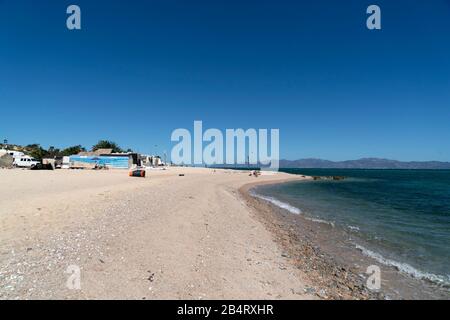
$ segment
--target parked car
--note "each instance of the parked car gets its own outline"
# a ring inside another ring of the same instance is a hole
[[[32,168],[38,165],[40,165],[40,161],[28,156],[22,156],[24,157],[16,158],[15,159],[13,165],[17,167],[30,168]]]

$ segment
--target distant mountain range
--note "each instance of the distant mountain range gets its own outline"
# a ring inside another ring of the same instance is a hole
[[[332,161],[320,159],[308,158],[310,159],[288,160],[280,160],[280,168],[319,168],[342,169],[450,169],[450,162],[429,161],[419,162],[418,161],[406,162],[386,159],[374,158],[364,158],[356,160],[338,161]]]

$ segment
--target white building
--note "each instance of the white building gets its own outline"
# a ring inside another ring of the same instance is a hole
[[[154,156],[142,155],[141,157],[143,165],[149,167],[151,166],[156,167],[164,165],[164,164],[159,156]]]
[[[8,154],[14,158],[14,159],[23,157],[26,155],[23,152],[15,151],[14,150],[0,149],[0,156],[3,156],[4,154]]]

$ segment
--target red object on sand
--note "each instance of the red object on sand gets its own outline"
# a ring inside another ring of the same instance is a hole
[[[138,169],[139,170],[134,170],[129,172],[129,176],[132,177],[145,177],[146,170],[142,170]]]

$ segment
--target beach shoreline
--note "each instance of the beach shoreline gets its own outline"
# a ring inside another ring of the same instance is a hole
[[[126,171],[59,170],[53,171],[0,170],[0,228],[0,299],[249,299],[385,299],[384,292],[367,291],[365,269],[357,270],[331,255],[342,237],[329,225],[308,220],[251,195],[250,191],[258,186],[311,180],[311,177],[281,173],[264,173],[256,178],[249,171],[218,169],[173,167],[166,170],[148,170],[146,179],[129,177]],[[67,289],[67,268],[74,265],[81,267],[81,290]],[[382,268],[388,275],[397,272],[391,268]],[[390,293],[389,298],[403,298]],[[364,264],[372,260],[363,258]]]
[[[335,261],[331,261],[330,256],[325,256],[321,250],[320,245],[300,235],[298,230],[294,230],[292,218],[301,218],[300,216],[296,216],[289,212],[251,194],[253,189],[263,185],[270,185],[295,181],[298,179],[293,178],[278,181],[266,182],[260,183],[256,182],[245,185],[239,189],[241,195],[253,210],[256,217],[273,235],[276,242],[282,249],[292,265],[306,273],[314,286],[308,288],[308,292],[313,293],[321,299],[358,299],[362,300],[373,299],[385,299],[384,295],[380,292],[371,292],[366,288],[364,279],[348,268],[340,265]],[[312,230],[321,226],[307,221],[303,218],[302,223],[307,223],[309,228],[313,228]],[[321,227],[328,229],[329,225]],[[310,180],[313,178],[309,177],[306,179]]]
[[[262,196],[257,193],[257,188],[265,184],[252,183],[244,186],[240,189],[241,195],[253,209],[255,215],[272,233],[278,244],[284,251],[288,252],[291,263],[306,273],[316,287],[313,292],[322,292],[319,297],[327,299],[386,299],[390,300],[413,299],[448,299],[449,295],[448,290],[422,279],[416,278],[404,273],[394,265],[381,263],[377,258],[364,252],[364,248],[355,244],[355,236],[327,221],[319,220],[308,216],[295,207],[283,207],[289,205],[283,202],[281,207],[276,198]],[[369,276],[366,269],[370,266],[376,266],[380,268],[381,274],[381,290],[369,290],[366,283]]]

